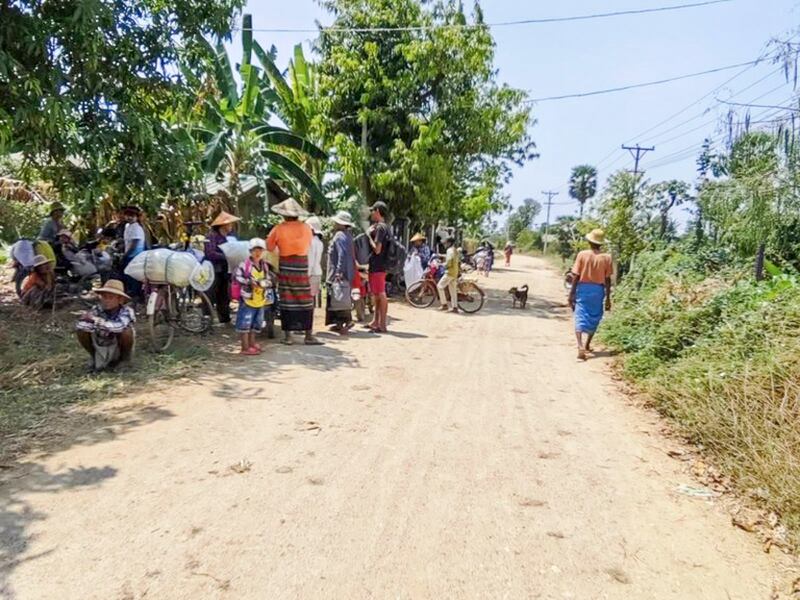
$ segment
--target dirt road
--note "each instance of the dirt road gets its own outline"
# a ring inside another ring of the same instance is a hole
[[[110,407],[102,427],[4,473],[0,496],[0,597],[24,599],[341,598],[768,599],[778,570],[753,537],[733,528],[723,510],[705,500],[678,495],[676,488],[692,482],[678,463],[667,457],[653,417],[628,406],[609,377],[605,357],[583,365],[575,361],[569,317],[558,277],[534,259],[515,257],[515,266],[489,279],[492,297],[484,313],[468,317],[392,305],[394,335],[328,339],[324,348],[271,346],[259,360],[223,356],[192,382]],[[513,310],[502,290],[523,282],[532,286],[528,310]]]

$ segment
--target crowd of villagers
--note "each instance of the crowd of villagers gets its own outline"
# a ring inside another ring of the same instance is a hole
[[[239,217],[224,211],[216,216],[204,241],[203,258],[214,264],[215,287],[209,292],[220,327],[232,324],[240,338],[242,356],[256,356],[264,352],[257,335],[271,322],[270,310],[279,313],[283,344],[294,345],[294,334],[302,334],[305,345],[322,345],[313,332],[315,306],[323,285],[327,286],[325,325],[345,337],[355,325],[352,314],[354,300],[370,295],[374,306],[373,318],[363,326],[375,334],[387,332],[388,302],[386,291],[386,257],[391,231],[387,223],[388,206],[380,201],[369,208],[371,225],[364,235],[355,235],[356,226],[348,212],[342,210],[330,218],[333,234],[327,245],[327,269],[324,283],[322,263],[325,248],[322,219],[307,212],[296,200],[290,198],[270,208],[283,219],[266,236],[249,239],[249,256],[232,271],[220,246],[235,239]],[[127,264],[147,248],[145,231],[140,222],[141,211],[136,206],[122,209],[124,217],[116,227],[105,228],[99,233],[103,243],[118,243],[122,253],[119,273],[108,279],[96,292],[97,304],[81,315],[76,325],[78,341],[90,356],[89,370],[97,371],[130,362],[134,352],[136,315],[133,305],[141,299],[142,288],[140,283],[122,274]],[[22,303],[37,308],[51,305],[55,286],[54,266],[73,245],[72,235],[63,225],[65,208],[56,202],[39,232],[37,250],[30,273],[22,284]]]

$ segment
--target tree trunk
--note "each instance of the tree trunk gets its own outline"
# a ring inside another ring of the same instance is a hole
[[[581,219],[582,220],[584,212],[584,208],[585,200],[581,200],[580,202],[579,215],[579,219]]]
[[[765,243],[763,242],[759,244],[759,245],[756,257],[755,266],[755,275],[756,281],[762,281],[764,278],[765,252]]]
[[[660,229],[660,233],[659,237],[662,241],[666,236],[668,225],[668,213],[662,211],[661,216]]]

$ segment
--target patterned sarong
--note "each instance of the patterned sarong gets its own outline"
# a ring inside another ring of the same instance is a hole
[[[307,331],[312,329],[314,301],[311,291],[308,269],[308,256],[287,256],[280,258],[278,282],[279,288],[279,300],[281,312],[282,331]]]
[[[575,298],[576,304],[574,317],[575,319],[575,331],[585,333],[595,333],[603,317],[604,311],[605,288],[603,284],[587,283],[578,283]]]

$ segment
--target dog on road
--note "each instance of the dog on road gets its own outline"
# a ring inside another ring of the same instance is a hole
[[[513,302],[513,307],[516,308],[518,301],[520,305],[520,308],[525,309],[527,304],[528,296],[528,292],[529,288],[528,285],[525,285],[521,287],[512,287],[508,293],[512,296]]]

